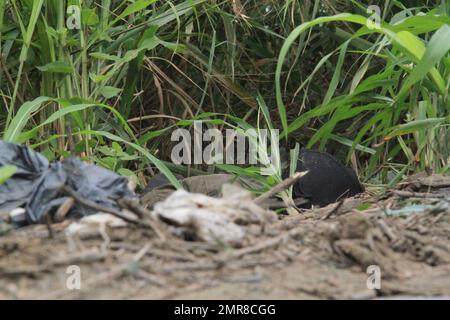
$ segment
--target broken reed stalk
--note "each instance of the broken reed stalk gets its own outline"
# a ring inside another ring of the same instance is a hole
[[[440,199],[444,199],[446,196],[443,194],[437,194],[421,192],[413,192],[401,190],[393,190],[392,193],[400,197],[409,198],[425,198],[425,199],[429,198]]]
[[[160,239],[165,240],[167,239],[167,235],[161,230],[165,229],[161,225],[159,220],[156,219],[152,216],[150,211],[140,205],[139,201],[135,199],[126,198],[118,199],[118,203],[122,208],[127,209],[136,214],[140,219],[145,218],[149,219],[148,224],[152,226],[152,228],[157,234]]]
[[[304,176],[309,172],[307,171],[303,171],[305,172],[298,172],[296,173],[292,176],[282,181],[268,191],[264,193],[258,197],[254,200],[255,203],[260,205],[266,200],[274,196],[279,193],[288,188],[297,182]]]

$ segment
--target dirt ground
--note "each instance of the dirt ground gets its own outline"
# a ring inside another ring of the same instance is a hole
[[[0,299],[363,299],[405,297],[450,297],[450,178],[446,176],[418,177],[413,178],[398,189],[385,192],[382,196],[374,196],[367,193],[320,209],[304,210],[300,214],[280,217],[279,221],[265,226],[252,225],[246,226],[247,240],[243,247],[234,249],[223,245],[181,240],[175,237],[160,239],[148,230],[135,225],[97,230],[79,239],[68,238],[64,231],[71,221],[51,225],[51,235],[46,225],[36,225],[11,231],[0,237]],[[71,264],[79,266],[81,271],[81,290],[67,290],[68,268]],[[367,266],[377,265],[381,273],[381,289],[367,289]]]

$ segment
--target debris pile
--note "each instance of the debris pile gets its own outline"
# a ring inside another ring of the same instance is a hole
[[[211,243],[218,242],[238,247],[243,245],[246,235],[243,225],[256,224],[263,225],[274,222],[278,219],[274,212],[259,207],[252,199],[251,193],[237,186],[227,184],[223,186],[223,198],[214,198],[201,194],[192,194],[182,190],[176,191],[165,200],[156,204],[153,211],[154,215],[163,221],[171,225],[178,227],[185,238],[189,238],[193,240],[210,242]]]
[[[374,195],[369,192],[350,198],[337,198],[338,202],[319,208],[295,208],[295,214],[277,215],[267,205],[273,196],[293,185],[301,188],[302,196],[314,203],[321,194],[312,192],[318,186],[295,184],[315,175],[309,172],[299,172],[256,198],[230,175],[213,175],[183,179],[181,183],[187,189],[176,191],[166,185],[154,188],[139,200],[127,186],[127,180],[105,170],[74,159],[51,163],[28,148],[2,143],[11,155],[0,155],[0,165],[13,164],[18,170],[0,189],[0,298],[141,298],[230,299],[347,298],[361,299],[382,298],[398,294],[408,296],[450,296],[450,177],[446,175],[420,175],[411,177],[395,189]],[[71,291],[64,286],[67,266],[78,265],[83,271],[83,290]],[[26,214],[29,222],[46,222],[13,229],[2,223],[3,211],[16,218]],[[367,267],[378,267],[381,275],[381,289],[369,290],[367,286]],[[357,190],[357,180],[350,179],[339,186],[352,185]],[[341,171],[342,177],[351,172]],[[10,197],[9,191],[19,193]],[[312,166],[300,168],[315,170]]]
[[[415,189],[414,182],[408,182],[399,190],[390,190],[376,196],[366,193],[356,198],[348,198],[322,208],[304,209],[299,214],[278,216],[273,222],[274,213],[256,206],[258,198],[252,200],[249,194],[234,186],[225,186],[222,197],[212,198],[206,195],[178,191],[155,205],[153,211],[149,211],[131,201],[124,203],[121,211],[109,210],[109,214],[100,213],[74,221],[69,220],[51,224],[52,238],[46,225],[33,225],[11,231],[0,237],[0,298],[126,298],[149,299],[179,298],[184,299],[291,299],[333,298],[372,299],[401,295],[409,297],[450,296],[450,211],[448,207],[450,200],[446,185],[450,182],[450,177],[446,176],[438,186]],[[83,276],[83,290],[68,290],[64,287],[67,267],[73,265],[80,266]],[[372,265],[379,268],[381,279],[381,289],[367,289],[368,269]],[[240,232],[221,233],[225,230],[238,230],[245,232],[243,239]],[[202,225],[200,217],[210,221]],[[436,181],[431,175],[429,181]]]

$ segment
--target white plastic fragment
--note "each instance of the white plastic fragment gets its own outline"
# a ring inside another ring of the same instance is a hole
[[[10,211],[9,214],[10,218],[13,219],[20,216],[24,215],[26,212],[27,211],[23,208],[19,207],[17,208],[16,208]]]

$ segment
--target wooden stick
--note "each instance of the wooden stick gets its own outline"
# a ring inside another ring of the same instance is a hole
[[[159,238],[165,241],[168,238],[167,233],[163,232],[164,229],[159,220],[152,215],[151,212],[142,206],[140,204],[139,200],[135,199],[126,198],[118,199],[118,203],[122,208],[127,209],[135,214],[142,219],[147,218],[149,223],[152,227],[152,228],[157,234]]]
[[[292,176],[284,180],[277,185],[272,188],[268,191],[258,197],[254,200],[255,203],[260,204],[262,203],[269,198],[270,198],[275,195],[288,188],[297,182],[304,176],[309,172],[307,171],[303,171],[305,172],[298,172],[296,173]]]
[[[399,190],[392,190],[393,194],[397,195],[397,196],[409,198],[412,197],[416,198],[435,199],[441,199],[445,198],[445,195],[443,194],[424,193],[422,192],[414,192]]]

